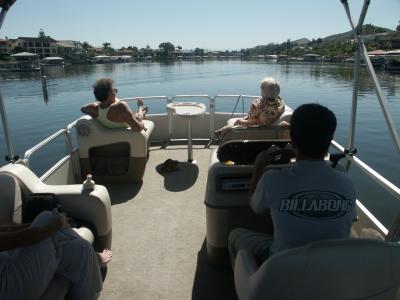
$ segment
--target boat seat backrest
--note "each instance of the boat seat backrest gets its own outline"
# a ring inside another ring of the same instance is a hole
[[[232,142],[245,141],[283,141],[290,142],[289,127],[287,126],[270,125],[268,126],[259,126],[244,128],[241,127],[229,129],[224,135],[221,141],[219,148],[223,147],[227,144]]]
[[[235,262],[235,285],[240,299],[268,299],[272,300],[285,299],[323,299],[327,300],[344,299],[354,300],[359,299],[378,300],[393,299],[400,284],[400,245],[376,240],[364,239],[346,239],[315,242],[303,247],[288,250],[273,256],[261,265],[258,270],[254,259],[249,252],[243,251],[239,252]]]
[[[85,158],[89,157],[89,152],[91,148],[99,146],[119,143],[124,142],[128,143],[130,147],[130,157],[146,157],[151,134],[154,129],[154,122],[147,120],[142,120],[147,129],[146,131],[136,132],[133,131],[129,128],[112,128],[114,129],[107,128],[94,119],[89,116],[83,116],[76,123],[77,136],[79,147],[79,152],[80,158]]]
[[[27,199],[32,194],[52,194],[67,214],[80,220],[93,225],[96,229],[97,236],[105,236],[111,232],[111,206],[108,191],[104,186],[96,184],[96,192],[89,194],[83,190],[81,184],[65,185],[48,185],[42,182],[30,169],[23,165],[17,164],[3,166],[0,175],[0,192],[5,195],[12,192],[3,193],[4,185],[7,190],[11,183],[14,184],[16,192],[19,188],[19,199],[17,191],[16,194],[17,203],[22,203],[21,200]],[[12,210],[9,203],[8,205],[8,211]],[[3,196],[0,196],[1,201],[3,201]],[[91,236],[84,233],[85,236]]]
[[[292,108],[286,107],[286,109],[283,113],[279,118],[279,119],[275,121],[272,125],[278,125],[282,122],[285,122],[290,123],[293,112]],[[227,120],[227,125],[233,126],[235,123],[239,118],[231,118]]]
[[[21,217],[22,209],[22,203],[21,190],[18,181],[13,177],[7,174],[2,173],[0,176],[0,225],[5,224],[15,223],[20,224],[22,220],[22,215]]]

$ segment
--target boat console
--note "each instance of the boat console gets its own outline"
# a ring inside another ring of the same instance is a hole
[[[209,166],[205,198],[207,233],[207,251],[209,262],[216,265],[229,265],[229,255],[227,247],[229,234],[232,229],[240,227],[267,232],[272,228],[272,221],[269,216],[259,216],[252,211],[248,203],[248,191],[256,157],[260,152],[268,149],[272,146],[277,147],[279,154],[277,154],[276,159],[267,169],[279,169],[289,167],[292,163],[293,152],[289,150],[290,142],[288,135],[288,127],[276,126],[269,126],[265,127],[234,128],[226,133],[219,147],[212,152]]]
[[[141,182],[144,173],[148,155],[148,150],[151,140],[151,135],[154,128],[154,122],[145,119],[143,122],[147,130],[139,132],[134,132],[129,128],[110,129],[105,127],[89,116],[84,116],[77,120],[76,126],[79,148],[79,157],[81,169],[81,173],[84,178],[86,174],[92,174],[94,179],[97,183],[116,183]]]

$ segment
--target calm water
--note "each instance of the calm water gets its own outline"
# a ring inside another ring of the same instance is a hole
[[[0,92],[4,100],[11,130],[11,135],[16,153],[22,156],[27,149],[80,116],[79,108],[86,103],[93,100],[91,86],[95,80],[101,77],[110,77],[114,79],[120,98],[138,96],[161,95],[172,96],[178,94],[207,94],[213,96],[219,94],[242,94],[259,95],[259,81],[266,76],[273,76],[281,82],[281,94],[288,104],[294,108],[305,102],[318,102],[327,106],[335,112],[338,120],[338,128],[334,139],[342,144],[346,145],[351,104],[353,67],[349,66],[310,64],[287,64],[232,61],[219,62],[179,62],[172,64],[149,63],[79,66],[54,67],[45,69],[44,73],[48,78],[48,99],[44,100],[40,73],[7,73],[0,74],[1,81]],[[394,183],[400,186],[400,161],[390,137],[370,80],[363,69],[361,79],[356,135],[356,145],[359,157],[380,172]],[[360,199],[367,195],[367,205],[388,224],[400,208],[398,201],[382,193],[377,186],[358,174],[357,169],[353,171]],[[398,130],[400,130],[400,75],[379,71],[378,76]],[[62,137],[50,147],[51,154],[37,153],[32,156],[32,166],[39,174],[63,155],[64,142]],[[152,103],[148,104],[152,113],[164,112],[164,103]],[[217,110],[232,112],[235,103],[217,103]],[[0,128],[0,157],[5,157],[6,149],[2,128]],[[243,110],[241,103],[237,111]]]

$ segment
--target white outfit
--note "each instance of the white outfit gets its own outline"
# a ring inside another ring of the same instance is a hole
[[[257,244],[257,238],[262,245],[252,246],[253,250],[262,248],[269,252],[262,255],[254,253],[261,262],[268,256],[287,249],[303,246],[311,242],[324,239],[349,238],[352,223],[356,216],[355,206],[356,196],[354,185],[347,175],[334,169],[323,161],[298,161],[292,168],[276,171],[272,170],[265,172],[259,181],[251,200],[251,207],[256,214],[263,214],[270,211],[274,227],[274,236],[264,234],[263,240],[258,238],[251,231],[243,231],[233,230],[230,237],[230,246],[231,254],[235,255],[240,248],[249,248],[245,245],[241,245],[240,240],[246,240],[242,235],[247,235],[247,239],[251,239],[253,245]]]
[[[68,279],[71,283],[71,287],[68,294],[69,299],[94,299],[98,297],[102,287],[102,281],[96,253],[88,242],[80,237],[70,228],[64,228],[38,243],[31,246],[10,251],[6,251],[0,252],[0,299],[39,299],[46,289],[56,272]],[[52,222],[57,215],[45,210],[34,221],[31,226],[34,227],[41,227]]]

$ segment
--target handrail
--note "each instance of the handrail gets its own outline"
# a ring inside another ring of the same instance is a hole
[[[176,95],[171,98],[173,99],[189,98],[205,98],[209,99],[211,98],[207,95]]]
[[[393,195],[400,199],[400,188],[399,188],[354,155],[347,155],[346,159],[353,162],[358,166],[370,177]],[[259,96],[247,95],[232,95],[223,94],[212,97],[205,95],[177,95],[172,97],[160,96],[137,97],[120,99],[123,100],[146,99],[162,99],[172,101],[175,99],[200,97],[208,98],[210,102],[210,120],[214,120],[215,112],[215,103],[218,98],[231,98],[240,96],[244,98],[256,98]],[[76,125],[77,119],[69,124],[66,129],[61,129],[46,139],[26,151],[24,157],[29,168],[29,159],[32,154],[62,134],[66,135],[68,155],[73,153],[71,137],[71,131]],[[333,140],[331,145],[343,153],[346,149],[334,140]],[[210,137],[214,136],[213,135],[213,122],[210,126]]]
[[[370,0],[365,0],[356,26],[354,22],[353,22],[347,0],[340,0],[343,5],[351,27],[354,36],[357,42],[357,47],[355,65],[353,93],[351,118],[349,135],[348,140],[348,149],[351,150],[353,149],[356,122],[357,100],[359,85],[360,66],[361,56],[366,64],[366,67],[372,81],[379,103],[387,124],[388,129],[396,149],[400,153],[400,139],[394,122],[388,108],[388,105],[381,88],[368,54],[362,35],[362,28],[370,2]],[[386,189],[388,189],[398,198],[400,194],[399,189],[386,179],[367,165],[357,158],[350,155],[350,159],[346,167],[347,172],[350,166],[349,162],[353,161],[367,173],[372,178]],[[400,217],[394,221],[391,227],[395,229],[399,227]]]
[[[391,194],[400,199],[400,188],[395,185],[387,179],[381,175],[364,162],[354,155],[347,155],[346,153],[346,159],[351,161],[356,165],[362,169],[366,174],[376,182],[381,185],[384,189],[390,192]],[[331,144],[337,149],[342,152],[346,151],[345,150],[340,144],[333,140],[332,140]]]
[[[127,102],[132,101],[140,99],[147,100],[167,100],[168,102],[168,97],[164,96],[146,96],[142,97],[133,97],[123,98],[119,100],[127,101],[129,101]]]
[[[56,138],[63,134],[67,134],[67,129],[61,129],[59,130],[44,140],[40,142],[26,151],[24,155],[24,160],[26,164],[27,167],[30,167],[29,159],[32,154],[43,147]],[[68,152],[69,152],[68,146],[67,148]],[[67,154],[71,155],[71,153],[69,153]]]
[[[239,97],[242,99],[248,98],[252,100],[260,96],[249,95],[225,94],[219,94],[213,97],[205,94],[183,94],[181,95],[177,95],[169,97],[165,96],[142,96],[144,97],[138,96],[134,97],[122,98],[119,100],[128,101],[128,102],[140,99],[145,100],[166,100],[167,104],[173,102],[177,99],[202,98],[208,99],[209,103],[209,115],[210,119],[209,126],[209,137],[211,141],[214,137],[215,125],[216,102],[218,98],[228,98]],[[173,137],[173,120],[171,112],[168,112],[169,134],[169,140],[171,141]],[[69,131],[71,129],[68,127]]]

